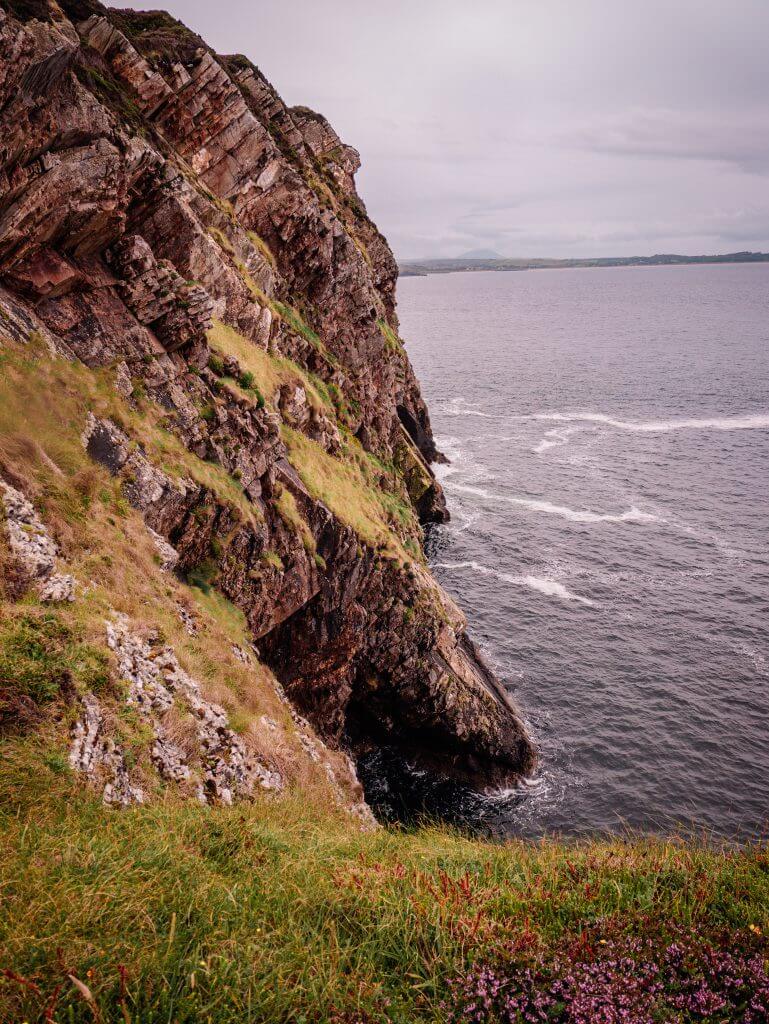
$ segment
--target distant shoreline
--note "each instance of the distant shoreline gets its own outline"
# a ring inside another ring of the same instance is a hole
[[[486,271],[507,272],[542,269],[581,269],[648,266],[715,265],[769,262],[769,253],[751,252],[739,252],[727,254],[692,256],[672,254],[663,254],[646,257],[615,257],[576,259],[465,259],[410,260],[398,263],[401,277],[426,276],[433,274]]]

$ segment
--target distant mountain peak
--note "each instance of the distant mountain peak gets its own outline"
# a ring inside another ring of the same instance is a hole
[[[462,259],[500,259],[504,258],[500,254],[493,250],[487,249],[475,249],[463,253],[457,258]]]

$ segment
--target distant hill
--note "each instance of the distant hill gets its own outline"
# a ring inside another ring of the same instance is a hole
[[[401,276],[424,276],[431,274],[467,271],[517,271],[533,269],[544,269],[644,266],[769,262],[769,253],[744,251],[725,254],[691,256],[676,254],[658,254],[651,256],[613,257],[599,257],[583,259],[555,259],[549,258],[515,259],[496,256],[484,257],[468,253],[460,258],[404,261],[399,264]]]
[[[471,250],[462,254],[457,258],[464,260],[487,259],[497,260],[505,258],[498,253],[492,250],[486,249],[477,249],[475,250]]]

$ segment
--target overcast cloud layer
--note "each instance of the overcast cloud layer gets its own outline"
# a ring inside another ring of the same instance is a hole
[[[720,252],[769,248],[769,1],[760,0],[390,0],[386,3],[346,0],[167,0],[162,4],[222,53],[243,52],[258,65],[289,104],[306,104],[325,114],[343,138],[360,150],[364,164],[357,181],[366,204],[400,258],[455,256],[472,249],[490,248],[506,256],[574,256]]]

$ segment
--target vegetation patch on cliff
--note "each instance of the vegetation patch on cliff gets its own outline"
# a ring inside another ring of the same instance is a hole
[[[0,726],[20,714],[22,718],[55,701],[67,688],[72,695],[79,690],[99,692],[109,683],[109,662],[104,644],[98,646],[85,640],[83,628],[56,611],[39,609],[29,603],[16,609],[0,606]]]
[[[172,646],[183,668],[202,683],[206,698],[222,706],[251,749],[288,779],[297,781],[328,807],[335,803],[323,765],[309,761],[272,674],[256,657],[244,615],[212,587],[190,586],[162,568],[158,549],[142,518],[123,497],[120,480],[90,460],[80,438],[89,410],[109,415],[129,428],[135,423],[153,459],[173,458],[180,441],[154,425],[150,407],[141,416],[118,396],[107,377],[68,360],[52,359],[34,340],[24,347],[5,343],[0,392],[0,475],[11,481],[24,481],[24,488],[57,545],[63,561],[78,583],[74,602],[45,609],[20,572],[16,580],[0,513],[0,567],[9,568],[0,588],[0,733],[7,727],[13,732],[28,721],[50,728],[44,742],[66,762],[67,728],[79,696],[96,692],[105,703],[116,736],[131,731],[132,757],[142,775],[142,788],[158,796],[158,780],[145,772],[153,740],[149,733],[133,730],[125,720],[123,695],[105,639],[105,623],[118,614],[126,615],[137,630],[148,629]],[[225,487],[225,473],[181,449],[183,469],[199,469],[229,495],[236,482]]]
[[[274,504],[284,522],[292,531],[300,536],[305,549],[309,554],[314,554],[316,550],[316,542],[313,534],[307,522],[300,512],[293,494],[285,488],[280,488],[279,492],[274,500]]]
[[[63,495],[71,493],[63,485],[66,474],[74,472],[74,464],[93,473],[93,465],[85,459],[80,438],[89,412],[113,420],[150,454],[154,463],[176,481],[185,476],[210,489],[225,503],[237,508],[244,521],[255,521],[259,512],[245,495],[239,483],[223,467],[195,456],[165,424],[165,413],[158,405],[143,398],[143,387],[135,390],[136,409],[121,399],[114,386],[114,376],[111,370],[91,371],[81,363],[50,356],[42,340],[32,337],[24,347],[7,341],[3,348],[3,374],[0,380],[0,459],[4,454],[23,463],[25,452],[47,454],[53,468],[50,489]],[[92,498],[87,494],[71,500],[63,515],[75,521],[85,518]],[[49,401],[52,394],[56,394],[56,403]]]
[[[338,459],[325,452],[319,445],[302,434],[284,425],[282,435],[292,463],[311,495],[324,503],[340,521],[350,526],[366,544],[402,561],[410,562],[419,550],[420,531],[411,507],[401,498],[372,484],[360,463],[354,458]]]
[[[329,362],[335,362],[323,343],[320,337],[306,322],[298,310],[288,303],[272,300],[272,308],[289,327],[295,333],[299,335],[321,352]]]
[[[288,358],[270,353],[247,339],[223,322],[216,322],[208,334],[209,343],[214,353],[233,357],[244,371],[252,374],[257,387],[266,400],[271,400],[282,385],[288,383],[300,385],[305,389],[309,403],[318,408],[333,411],[333,405],[309,373]]]
[[[400,353],[403,348],[403,343],[397,334],[389,324],[384,319],[378,319],[377,324],[388,348],[395,353]]]
[[[257,234],[249,229],[246,233],[249,239],[256,247],[274,270],[277,269],[277,263],[274,255],[268,244]]]

